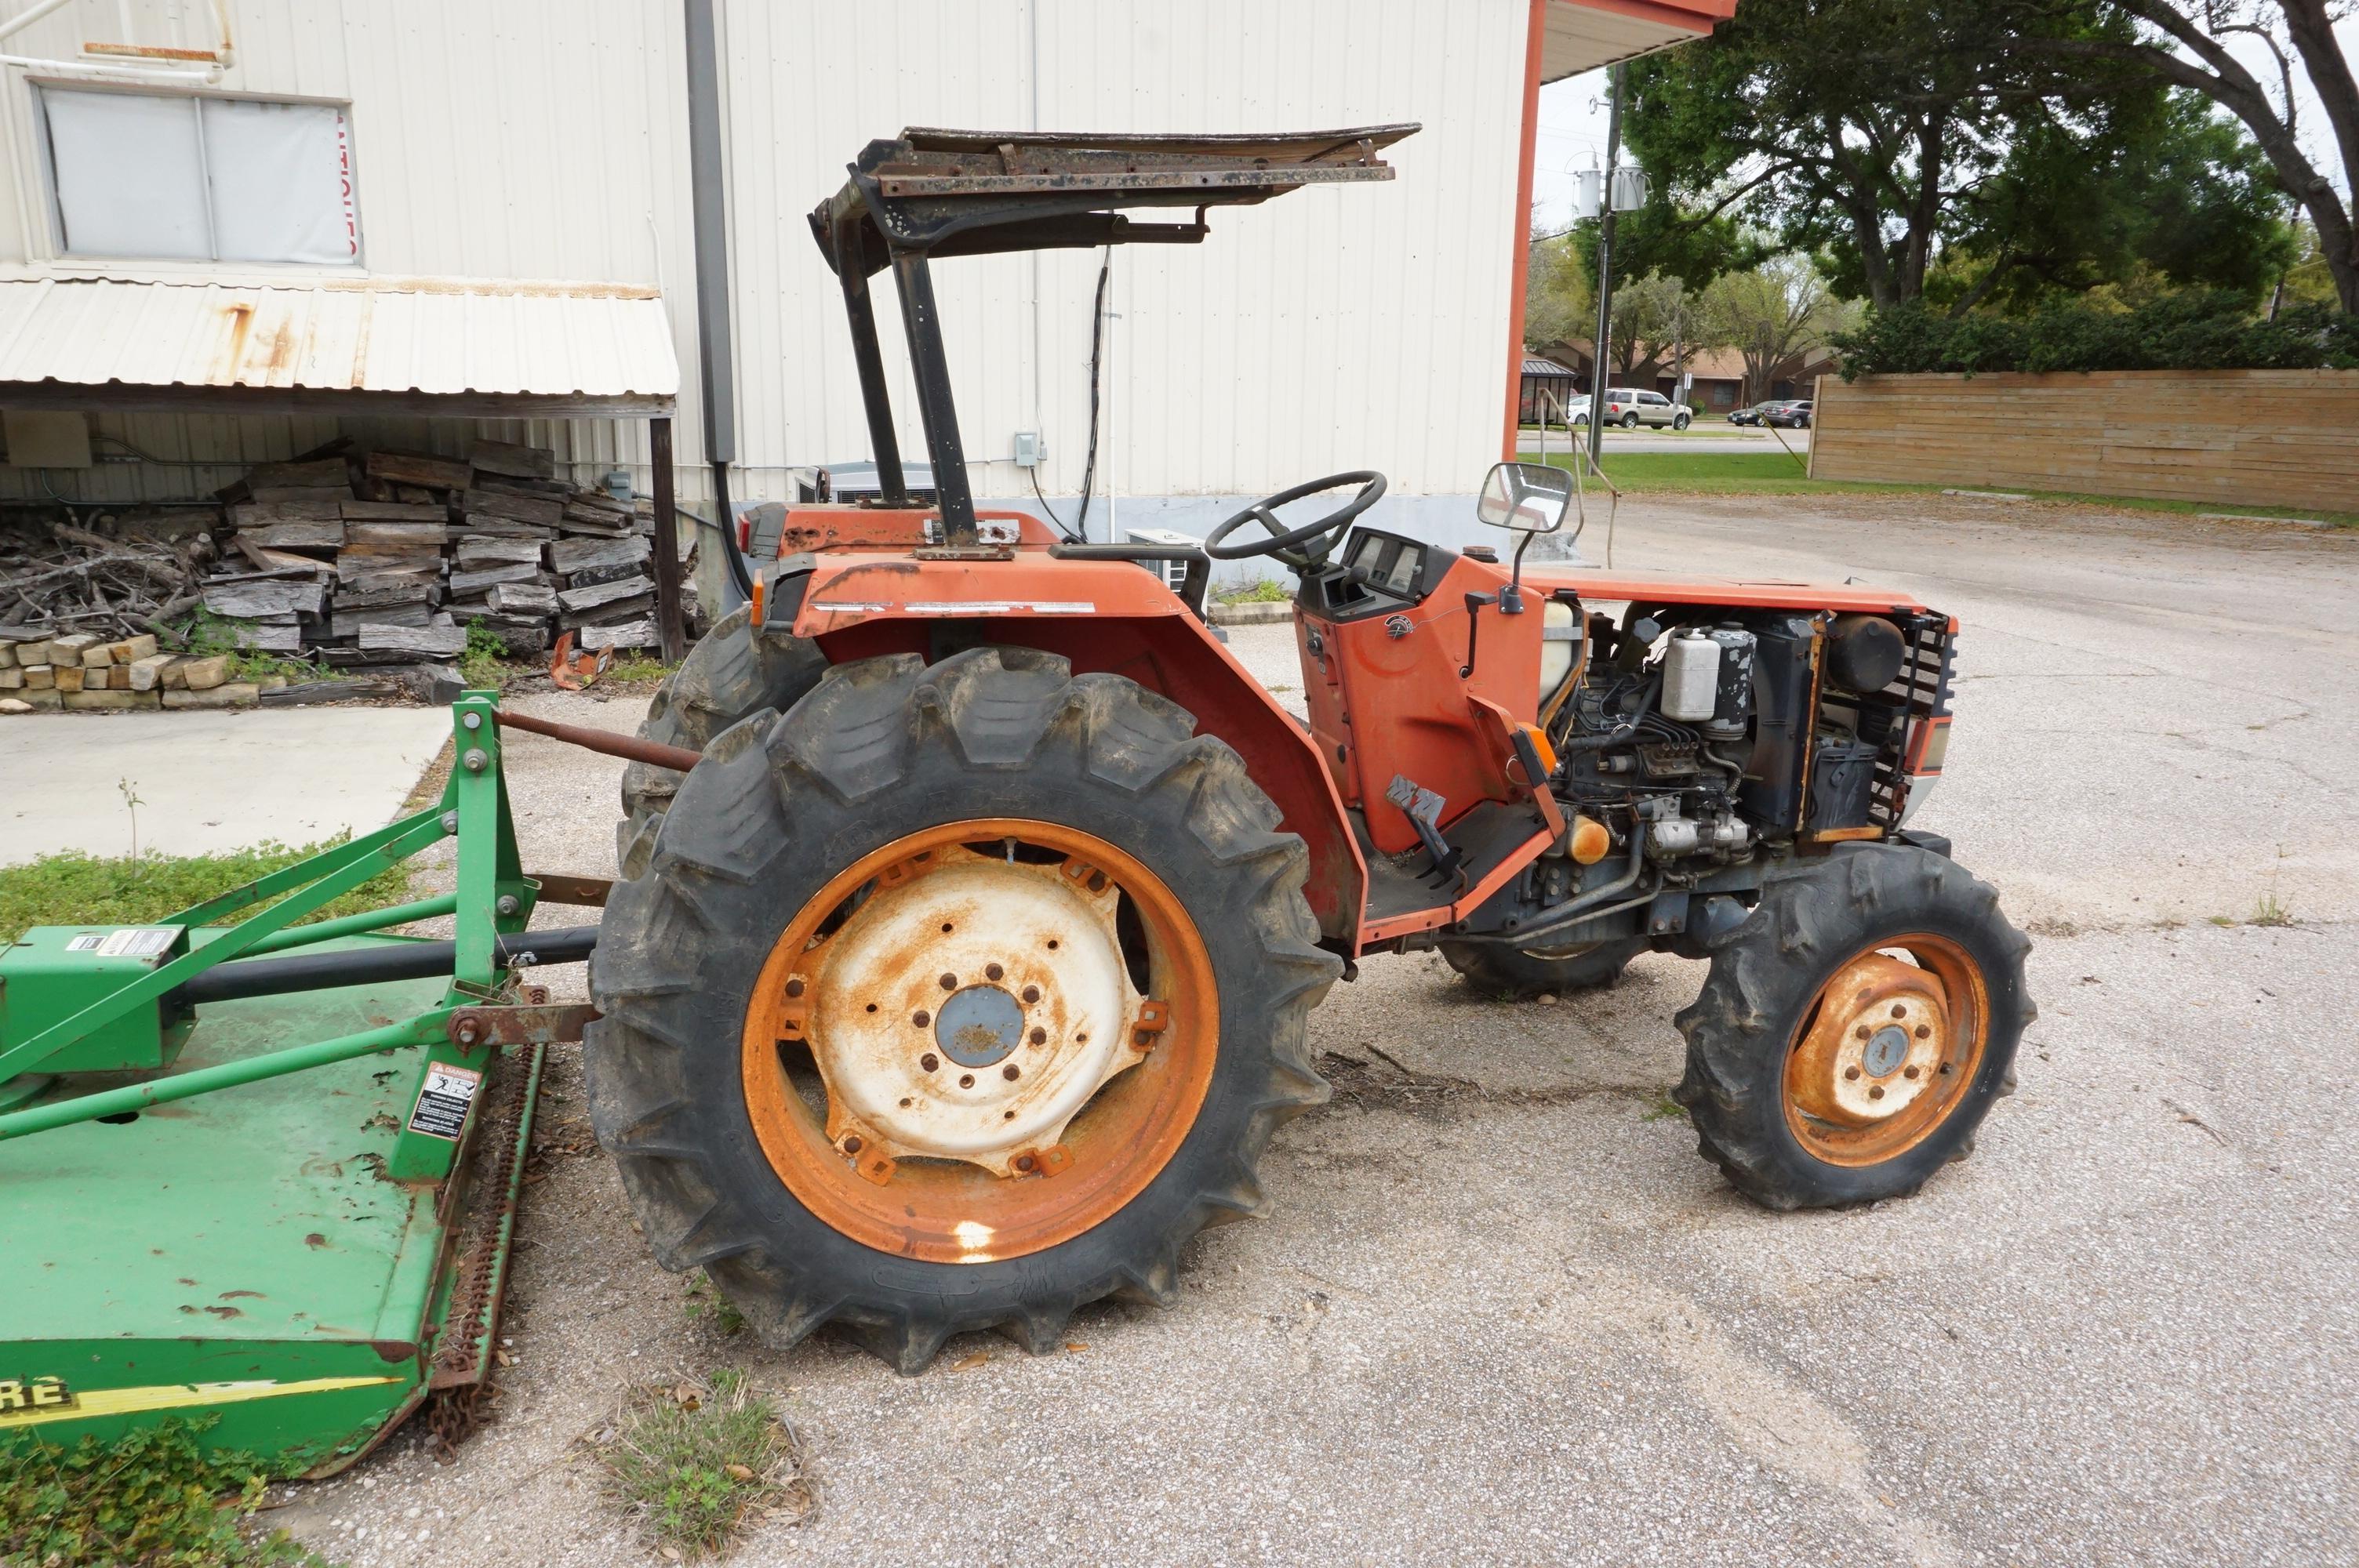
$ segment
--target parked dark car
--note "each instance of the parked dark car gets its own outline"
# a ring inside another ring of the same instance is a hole
[[[1763,402],[1732,411],[1726,417],[1726,422],[1732,426],[1755,427],[1762,424],[1767,410],[1777,406],[1775,402]]]
[[[1767,406],[1762,416],[1762,422],[1767,425],[1793,428],[1809,428],[1812,421],[1813,402],[1810,400],[1790,400]]]

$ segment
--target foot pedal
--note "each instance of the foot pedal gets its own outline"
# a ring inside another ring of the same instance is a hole
[[[1432,791],[1417,785],[1404,775],[1397,775],[1386,791],[1386,798],[1400,809],[1411,824],[1433,861],[1430,874],[1438,883],[1458,871],[1463,852],[1449,845],[1439,833],[1438,819],[1446,804],[1445,798]]]

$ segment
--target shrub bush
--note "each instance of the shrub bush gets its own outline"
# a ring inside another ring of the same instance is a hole
[[[1917,303],[1875,312],[1858,330],[1834,336],[1846,381],[1864,373],[2255,369],[2359,369],[2359,318],[2315,305],[2283,308],[2274,321],[2254,319],[2243,300],[2233,295],[2190,294],[2173,297],[2128,311],[2107,311],[2081,302],[2054,301],[2027,317],[1942,316]]]

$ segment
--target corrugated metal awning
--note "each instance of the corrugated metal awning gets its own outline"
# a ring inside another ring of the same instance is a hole
[[[1540,81],[1552,81],[1709,34],[1716,24],[1734,16],[1737,0],[1553,0],[1547,9]]]
[[[395,411],[449,416],[663,416],[673,413],[680,382],[669,320],[657,290],[627,286],[429,278],[308,280],[301,286],[46,278],[0,281],[0,406],[22,408],[161,409],[266,412]]]

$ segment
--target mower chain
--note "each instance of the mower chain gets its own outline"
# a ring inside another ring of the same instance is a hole
[[[506,1273],[497,1267],[502,1251],[501,1234],[518,1152],[517,1133],[533,1074],[531,1057],[536,1046],[500,1054],[493,1095],[477,1131],[480,1152],[471,1173],[463,1234],[460,1241],[451,1296],[429,1368],[427,1421],[434,1452],[446,1460],[480,1421],[482,1400],[490,1389],[494,1364],[486,1340],[496,1326]]]

